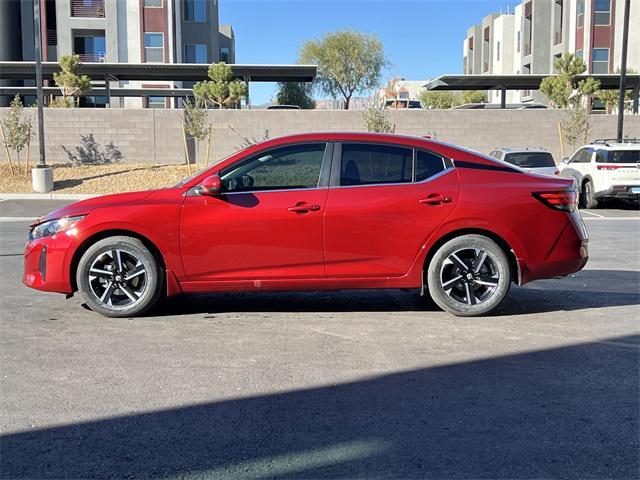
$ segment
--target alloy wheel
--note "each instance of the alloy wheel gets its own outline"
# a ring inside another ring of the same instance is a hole
[[[111,308],[126,308],[136,303],[142,298],[148,283],[146,266],[131,253],[120,249],[113,249],[101,253],[92,263],[88,272],[88,281],[91,291],[99,302]]]
[[[440,273],[440,279],[441,285],[446,295],[457,302],[469,305],[477,305],[485,302],[493,296],[498,288],[500,277],[497,261],[485,250],[478,248],[466,248],[457,250],[449,255],[443,263]]]

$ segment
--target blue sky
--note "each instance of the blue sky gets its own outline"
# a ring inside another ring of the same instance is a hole
[[[462,42],[469,26],[480,21],[486,14],[512,9],[517,2],[490,0],[245,0],[219,0],[220,23],[232,23],[236,36],[236,63],[295,63],[302,43],[309,39],[321,37],[324,33],[347,28],[374,34],[380,39],[385,48],[385,53],[392,66],[384,72],[383,81],[395,75],[414,80],[425,79],[446,73],[462,73]],[[270,101],[276,89],[275,85],[253,83],[251,87],[251,99],[253,104],[262,104]]]

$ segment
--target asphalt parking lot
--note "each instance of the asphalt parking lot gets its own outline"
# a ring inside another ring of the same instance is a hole
[[[640,418],[640,212],[630,209],[584,211],[590,237],[590,259],[585,269],[574,276],[514,288],[494,316],[462,320],[422,304],[414,292],[384,291],[290,294],[219,294],[175,299],[153,317],[134,319],[105,319],[83,308],[80,299],[33,291],[21,285],[22,255],[29,220],[62,203],[7,200],[0,202],[0,478],[523,478],[639,478]]]

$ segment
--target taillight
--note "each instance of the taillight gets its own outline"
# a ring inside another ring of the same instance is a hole
[[[608,165],[604,164],[602,165],[598,165],[597,168],[599,170],[615,170],[621,168],[625,168],[625,166],[623,165]]]
[[[577,205],[577,196],[575,190],[562,190],[564,191],[542,192],[534,192],[532,195],[548,207],[558,210],[570,212],[574,211]]]

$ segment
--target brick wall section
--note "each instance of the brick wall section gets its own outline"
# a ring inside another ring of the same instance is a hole
[[[185,158],[180,126],[183,114],[178,110],[131,109],[45,109],[47,161],[51,163],[67,163],[69,158],[62,147],[74,152],[80,144],[81,135],[92,135],[101,149],[111,141],[122,154],[125,162],[164,163],[183,163]],[[498,146],[541,146],[550,150],[558,162],[561,158],[557,123],[563,112],[553,110],[481,111],[454,110],[450,111],[389,111],[397,133],[420,135],[430,134],[439,139],[486,153]],[[210,112],[210,120],[213,126],[212,160],[220,159],[239,149],[244,136],[252,140],[261,140],[268,134],[269,138],[293,133],[327,131],[364,131],[361,111],[300,111],[232,110]],[[593,115],[591,138],[610,138],[616,135],[617,117],[613,115]],[[626,115],[625,130],[627,136],[640,138],[640,115]],[[32,147],[32,161],[37,159],[37,134]],[[205,146],[200,144],[199,159],[203,162]],[[26,109],[27,114],[35,120],[35,109]],[[565,144],[565,152],[568,156],[575,149]],[[7,109],[0,108],[0,116],[4,116]],[[6,153],[0,149],[3,162]]]

